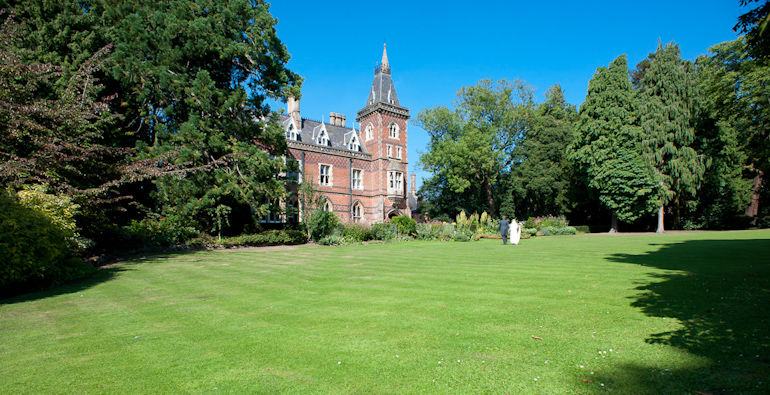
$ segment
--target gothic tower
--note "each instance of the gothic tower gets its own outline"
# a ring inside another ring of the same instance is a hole
[[[356,120],[360,125],[360,134],[367,151],[371,154],[373,160],[371,173],[374,183],[374,188],[379,198],[378,211],[382,209],[380,219],[398,215],[410,215],[406,197],[407,186],[406,177],[408,173],[407,142],[407,121],[410,117],[408,109],[400,105],[392,79],[390,66],[388,61],[386,47],[384,46],[381,64],[374,69],[374,77],[365,107],[358,112]]]

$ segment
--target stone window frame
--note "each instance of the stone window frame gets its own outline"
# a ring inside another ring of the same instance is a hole
[[[359,169],[353,168],[351,172],[351,188],[355,190],[364,190],[363,183],[364,185],[363,178],[364,173],[362,169]],[[358,173],[358,177],[356,177],[356,173]]]
[[[403,193],[403,172],[399,171],[388,171],[387,188],[389,192],[396,192],[399,194]]]
[[[352,218],[354,222],[360,222],[363,220],[364,210],[363,204],[359,201],[355,201],[351,208],[351,218]]]
[[[319,163],[319,186],[333,186],[333,165],[323,163]],[[327,168],[327,173],[324,173],[324,168]]]
[[[373,138],[373,131],[374,127],[372,123],[370,123],[366,126],[365,131],[365,140],[368,141],[372,140]]]
[[[392,122],[389,126],[389,138],[394,139],[399,139],[400,127],[396,122]]]

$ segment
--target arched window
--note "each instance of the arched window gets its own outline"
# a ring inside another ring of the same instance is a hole
[[[396,124],[395,122],[390,124],[389,129],[389,137],[393,139],[398,139],[399,137],[399,133],[400,129],[397,123]]]
[[[371,123],[367,125],[365,131],[365,136],[366,141],[373,139],[373,126]]]
[[[323,205],[323,211],[326,212],[333,212],[333,206],[330,200],[326,199],[325,198]]]
[[[299,210],[298,199],[296,195],[292,195],[288,200],[286,208],[286,214],[287,222],[294,223],[298,222],[299,216]]]
[[[352,208],[352,217],[354,222],[361,222],[363,218],[363,207],[361,203],[359,202],[355,202]]]

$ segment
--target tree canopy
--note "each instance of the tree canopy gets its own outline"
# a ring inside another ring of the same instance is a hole
[[[154,164],[154,169],[164,171],[123,173],[122,184],[152,180],[153,184],[144,183],[141,190],[132,187],[112,189],[111,194],[134,194],[137,202],[159,213],[182,219],[204,231],[212,231],[218,206],[239,207],[251,216],[259,217],[267,212],[269,199],[283,194],[283,185],[276,176],[287,169],[280,157],[286,150],[285,139],[275,123],[266,102],[267,98],[280,99],[290,94],[298,97],[301,78],[286,67],[290,55],[275,33],[275,22],[266,2],[245,0],[213,1],[91,1],[76,3],[61,0],[41,3],[23,2],[15,5],[15,13],[24,20],[27,38],[22,45],[28,62],[49,62],[60,66],[60,74],[50,80],[42,92],[60,96],[83,62],[106,45],[112,45],[111,53],[95,74],[101,85],[94,91],[99,99],[111,98],[110,119],[98,128],[106,144],[132,150],[132,164]],[[149,200],[148,191],[154,191],[155,200]]]
[[[512,160],[512,151],[521,140],[528,123],[533,104],[531,88],[520,81],[500,81],[482,80],[477,85],[461,88],[457,94],[458,98],[453,109],[441,106],[421,111],[418,115],[418,124],[430,134],[429,150],[421,156],[420,163],[427,170],[444,180],[448,193],[461,194],[467,191],[483,191],[485,209],[496,216],[495,188],[503,171],[509,168]]]
[[[581,105],[579,121],[576,127],[575,140],[571,149],[573,159],[586,179],[588,186],[597,191],[600,201],[621,221],[632,222],[651,212],[657,199],[655,188],[656,180],[642,159],[640,149],[641,136],[638,121],[637,105],[628,74],[626,55],[621,55],[606,68],[599,68],[589,84],[585,102]],[[613,221],[612,229],[617,230],[617,224]]]
[[[671,44],[659,44],[654,56],[650,56],[650,61],[639,82],[639,121],[641,128],[642,144],[645,160],[654,168],[660,184],[658,190],[660,201],[658,227],[657,231],[662,232],[664,228],[663,218],[665,206],[670,205],[675,215],[675,222],[679,222],[680,210],[683,205],[694,204],[696,192],[701,183],[705,167],[704,159],[692,148],[695,138],[695,128],[694,119],[697,102],[696,82],[693,74],[694,68],[692,63],[680,59],[678,46]]]

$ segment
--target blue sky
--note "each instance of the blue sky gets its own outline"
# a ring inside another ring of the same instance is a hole
[[[427,150],[428,134],[415,124],[419,111],[440,105],[451,106],[458,88],[475,84],[482,79],[520,79],[535,88],[536,101],[541,102],[548,87],[559,83],[565,91],[568,102],[578,106],[583,102],[588,83],[597,68],[607,65],[619,55],[627,54],[631,68],[657,48],[658,41],[679,43],[683,59],[693,60],[714,44],[735,39],[737,35],[732,30],[738,16],[747,10],[739,6],[738,0],[666,1],[504,1],[301,1],[275,0],[269,10],[278,21],[277,32],[292,56],[288,66],[303,77],[301,112],[304,118],[327,121],[330,111],[346,115],[348,127],[354,122],[357,111],[364,107],[374,74],[373,69],[381,60],[383,43],[387,43],[388,57],[400,103],[410,109],[408,159],[410,172],[418,173],[418,183],[431,175],[418,168],[419,155]]]

